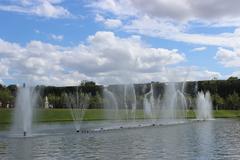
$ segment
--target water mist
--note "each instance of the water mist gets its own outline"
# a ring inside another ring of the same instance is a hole
[[[18,87],[16,102],[15,107],[14,119],[13,130],[13,134],[27,136],[31,136],[32,134],[32,128],[33,110],[36,103],[38,95],[35,88],[33,87],[29,87],[24,84],[23,85],[22,87]]]

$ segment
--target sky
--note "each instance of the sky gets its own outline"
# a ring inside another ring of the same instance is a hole
[[[61,86],[74,85],[78,84],[82,81],[93,81],[100,84],[136,83],[177,81],[222,79],[226,79],[231,76],[240,76],[240,0],[183,0],[179,1],[173,0],[61,0],[0,0],[0,83],[5,85],[16,84],[27,82],[37,84]]]

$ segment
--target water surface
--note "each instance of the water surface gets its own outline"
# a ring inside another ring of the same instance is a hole
[[[56,160],[73,159],[103,159],[107,160],[128,159],[179,159],[190,160],[195,159],[199,160],[214,159],[223,159],[240,160],[240,120],[231,120],[219,119],[215,120],[198,122],[197,121],[174,125],[169,125],[150,127],[146,127],[130,129],[118,129],[100,132],[82,133],[75,133],[74,129],[72,124],[41,124],[34,128],[36,133],[31,137],[26,138],[12,137],[7,136],[8,131],[0,131],[0,159],[26,160],[31,159],[39,160],[46,159]],[[109,122],[83,122],[83,128],[89,130],[101,127],[113,127],[119,125],[123,125],[123,123],[114,124]]]

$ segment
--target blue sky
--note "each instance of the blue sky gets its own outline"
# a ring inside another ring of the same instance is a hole
[[[240,58],[240,28],[240,12],[238,8],[240,2],[236,0],[214,0],[210,2],[198,0],[167,1],[163,0],[94,0],[90,1],[84,0],[0,0],[0,82],[6,85],[26,81],[38,84],[53,85],[74,85],[83,80],[90,80],[101,84],[124,83],[138,83],[154,81],[170,81],[218,79],[225,79],[231,76],[239,76]]]

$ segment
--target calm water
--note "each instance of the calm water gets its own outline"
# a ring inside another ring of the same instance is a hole
[[[35,131],[39,134],[34,134],[34,137],[28,138],[19,138],[7,137],[7,131],[0,131],[0,159],[9,159],[24,160],[33,159],[40,160],[47,159],[53,160],[76,159],[102,159],[107,160],[130,159],[174,159],[194,160],[221,159],[227,159],[240,160],[240,121],[236,120],[229,120],[220,119],[216,120],[201,122],[191,122],[182,124],[153,127],[146,127],[140,128],[115,130],[100,132],[95,132],[86,134],[82,133],[75,133],[72,124],[51,124],[39,125]],[[103,122],[89,122],[82,124],[84,128],[92,129],[100,127],[115,126],[114,124]]]

